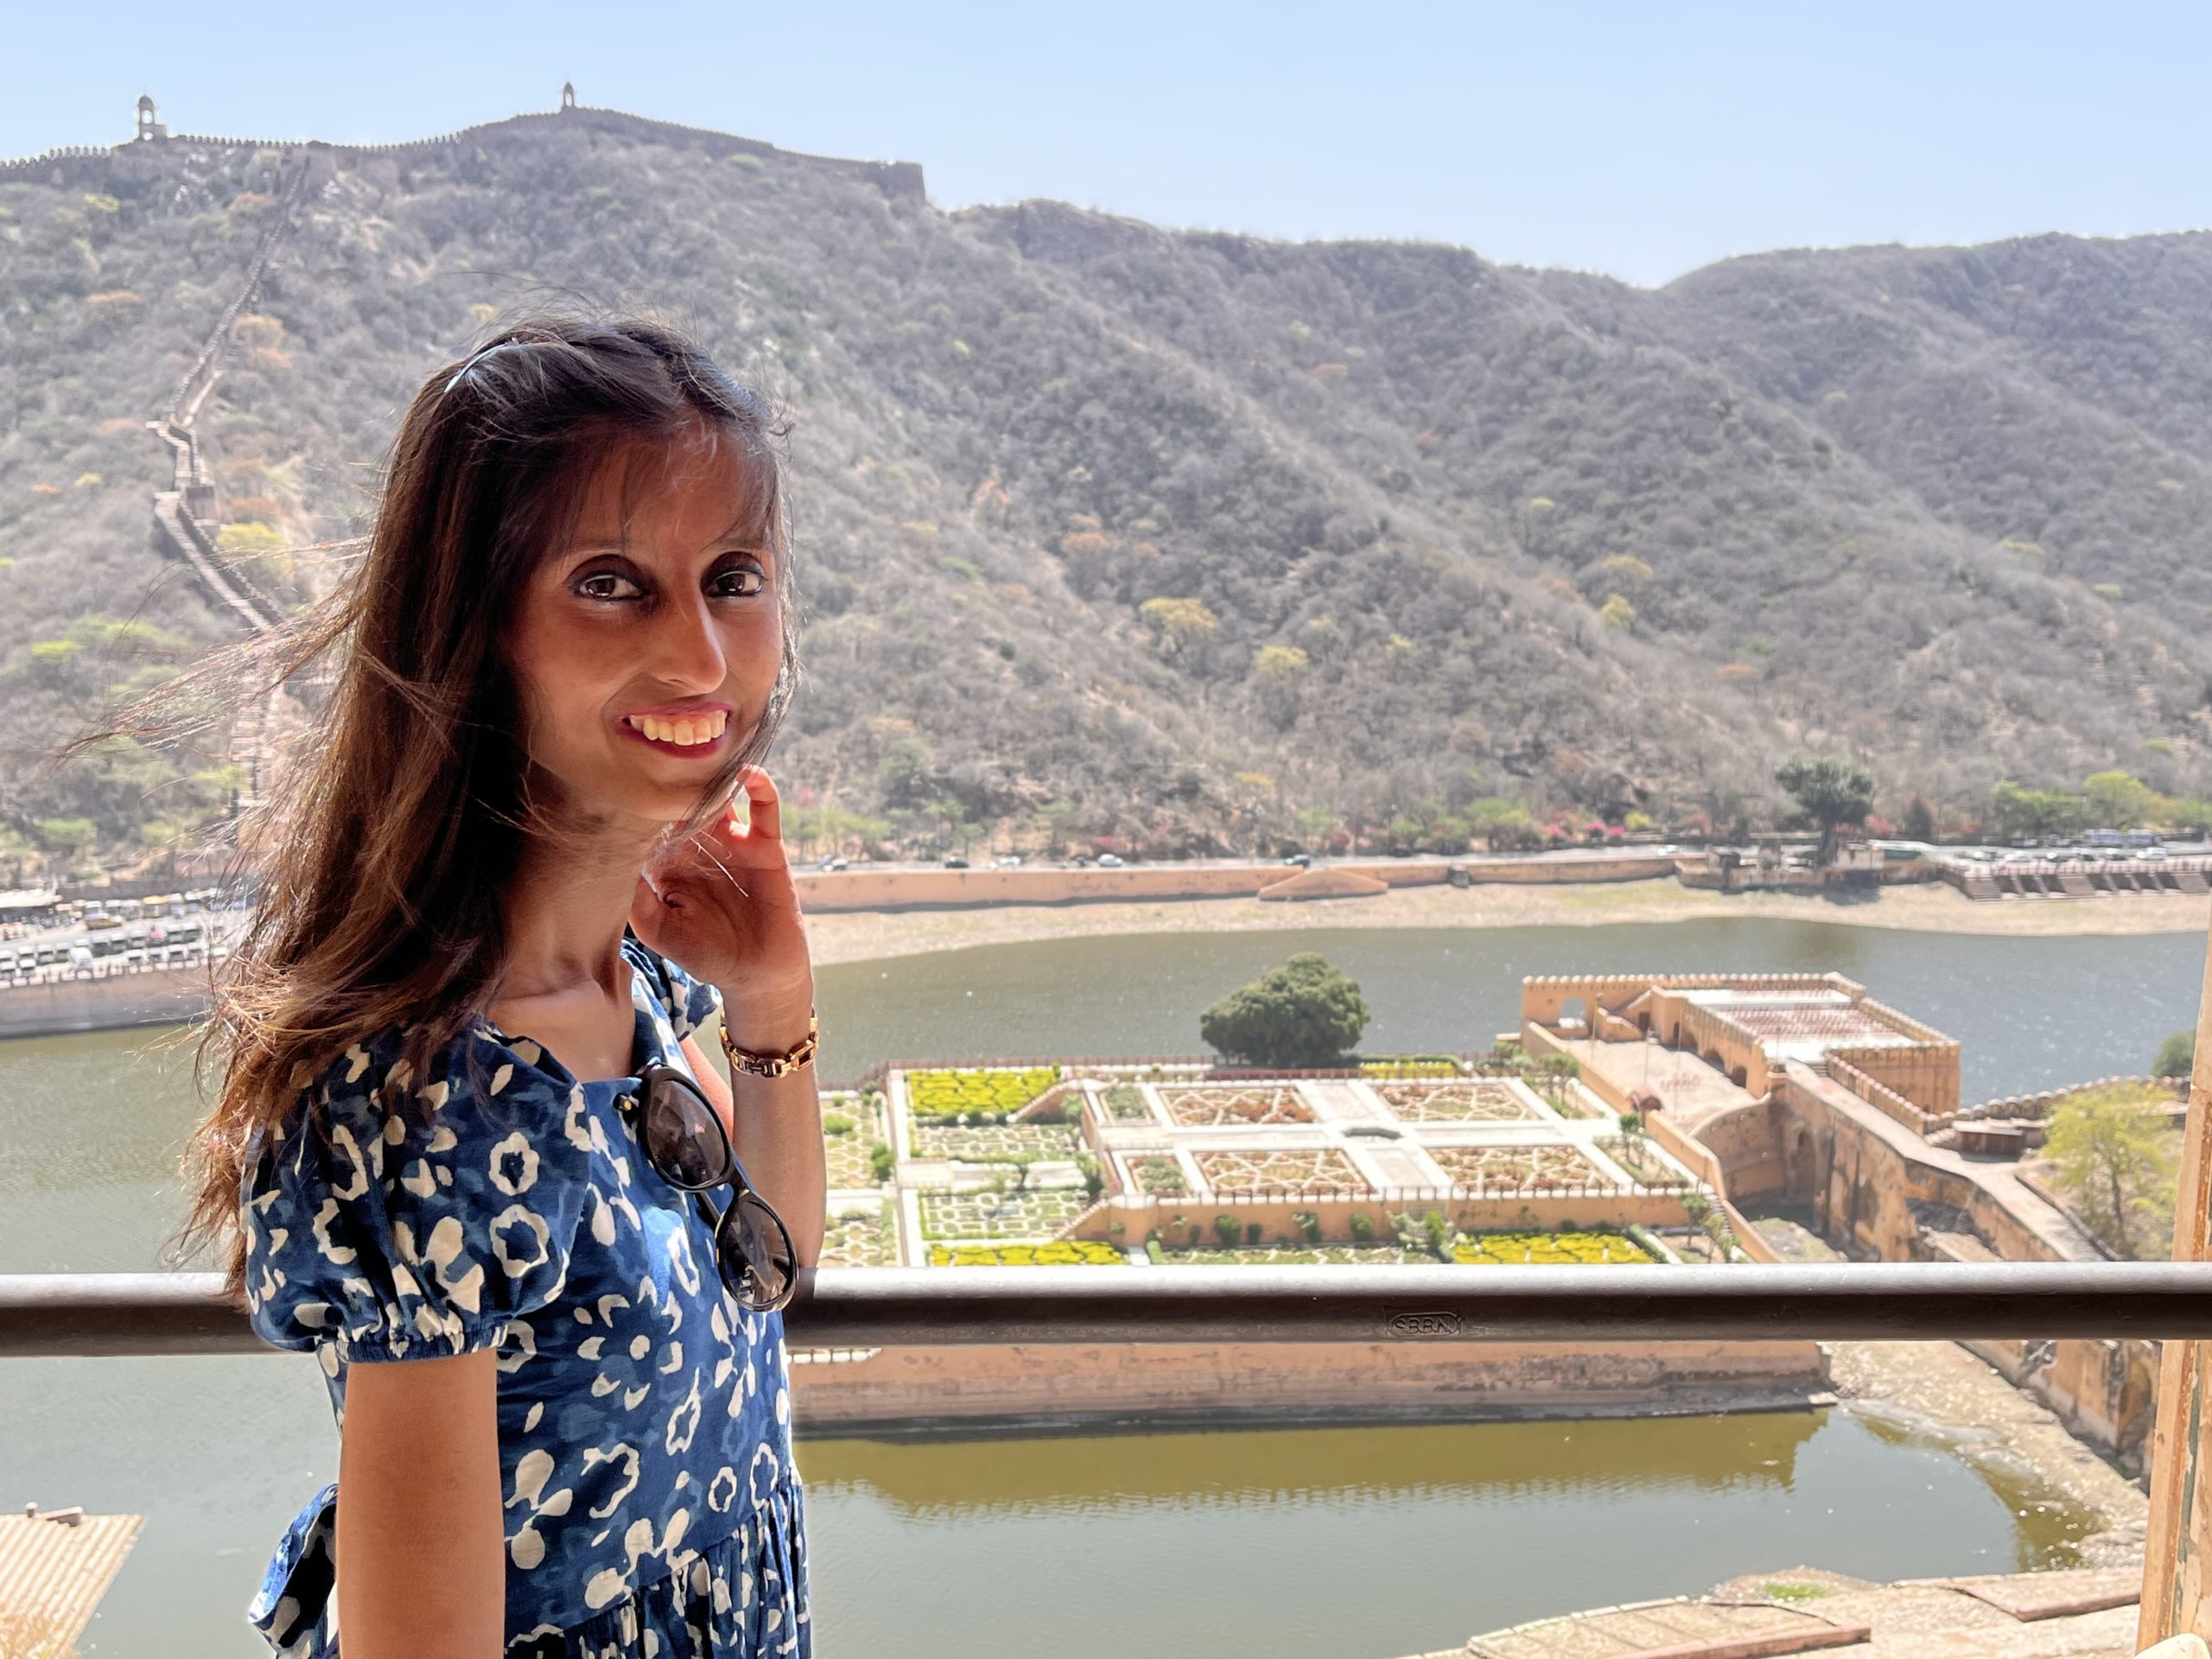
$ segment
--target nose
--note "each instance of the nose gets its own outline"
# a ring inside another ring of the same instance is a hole
[[[679,695],[701,695],[721,688],[728,676],[728,660],[715,619],[704,594],[658,607],[645,668],[657,678],[679,690]]]

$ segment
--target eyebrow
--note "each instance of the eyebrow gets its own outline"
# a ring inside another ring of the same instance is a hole
[[[627,553],[632,546],[628,541],[620,538],[572,543],[564,550],[564,556],[571,557],[607,553]],[[739,539],[736,535],[737,526],[732,526],[732,531],[713,539],[726,544],[719,550],[725,552],[766,553],[773,550],[769,542]]]

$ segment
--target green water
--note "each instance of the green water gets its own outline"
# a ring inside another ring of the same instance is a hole
[[[1376,1658],[1453,1646],[1475,1631],[1586,1605],[1701,1590],[1736,1573],[1810,1563],[1879,1579],[2064,1562],[2083,1522],[2042,1493],[2005,1487],[1947,1451],[1834,1412],[1671,1420],[909,1443],[807,1442],[820,1650],[828,1659],[1053,1654],[1070,1659],[1150,1651]],[[1515,1022],[1522,975],[1598,969],[1839,969],[1964,1041],[1969,1096],[2143,1069],[2159,1037],[2192,1020],[2204,960],[2202,936],[2010,940],[1765,922],[1701,922],[1573,930],[1358,931],[1090,939],[993,947],[819,970],[826,1077],[850,1076],[879,1059],[1194,1052],[1196,1010],[1300,948],[1319,948],[1360,982],[1375,1012],[1371,1050],[1477,1046]],[[143,1513],[148,1526],[85,1645],[88,1655],[251,1656],[264,1650],[240,1618],[270,1545],[298,1505],[334,1471],[336,1449],[319,1372],[302,1356],[259,1358],[0,1363],[0,1502]],[[188,1054],[143,1031],[0,1043],[0,1272],[149,1268],[180,1213],[173,1166],[194,1114]]]

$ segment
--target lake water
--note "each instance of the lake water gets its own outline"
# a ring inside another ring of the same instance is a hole
[[[1474,1631],[1582,1605],[1700,1590],[1733,1573],[1808,1562],[1878,1578],[2063,1562],[2082,1522],[2042,1493],[2005,1487],[1950,1453],[1837,1412],[1652,1421],[909,1443],[807,1441],[817,1605],[823,1656],[1123,1655],[1135,1637],[1158,1650],[1376,1658],[1454,1645]],[[1838,970],[1961,1040],[1970,1099],[2144,1069],[2161,1037],[2195,1020],[2204,937],[2010,939],[1765,921],[1702,921],[1566,930],[1356,930],[1096,938],[989,947],[819,970],[825,1077],[849,1077],[884,1058],[1007,1058],[1196,1052],[1198,1010],[1300,949],[1319,949],[1360,982],[1374,1014],[1368,1049],[1477,1048],[1516,1023],[1522,975],[1596,970]],[[143,1513],[148,1526],[85,1645],[87,1653],[250,1656],[264,1650],[239,1618],[270,1541],[336,1463],[326,1400],[311,1360],[277,1355],[237,1359],[0,1363],[0,1502]],[[144,1031],[0,1043],[0,1272],[149,1268],[179,1213],[173,1165],[196,1109],[185,1054]]]

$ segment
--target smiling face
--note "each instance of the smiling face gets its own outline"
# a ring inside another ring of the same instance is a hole
[[[627,451],[602,464],[583,496],[573,536],[545,556],[525,585],[508,653],[523,708],[536,797],[573,825],[632,821],[651,829],[684,821],[762,718],[782,660],[781,551],[774,545],[772,463],[747,455],[740,442],[697,424],[667,451]]]

